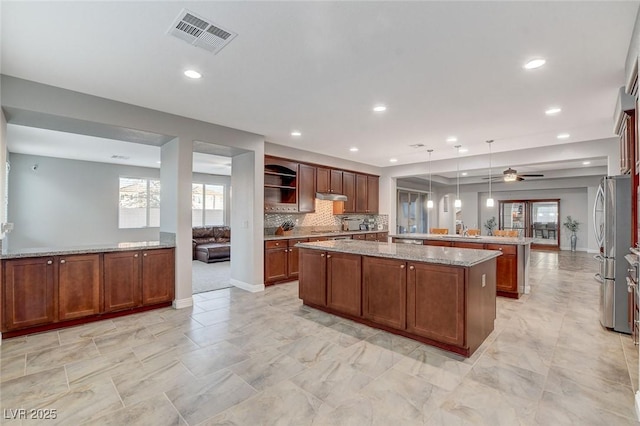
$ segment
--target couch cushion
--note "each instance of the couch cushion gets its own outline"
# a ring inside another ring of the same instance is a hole
[[[192,230],[192,238],[196,240],[200,238],[215,237],[214,232],[214,228],[212,227],[193,227]]]
[[[215,226],[217,227],[213,227],[213,234],[216,239],[226,239],[228,242],[230,239],[230,228],[227,226]]]

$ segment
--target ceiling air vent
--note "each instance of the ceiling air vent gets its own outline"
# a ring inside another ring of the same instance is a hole
[[[194,13],[186,9],[183,9],[170,27],[167,33],[183,40],[197,47],[199,47],[216,54],[236,37],[237,34],[221,27]]]
[[[421,148],[425,146],[425,145],[421,143],[419,143],[415,144],[409,145],[410,147],[415,148]]]

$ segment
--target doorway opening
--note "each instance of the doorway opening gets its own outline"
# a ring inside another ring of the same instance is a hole
[[[499,201],[499,230],[516,230],[519,236],[533,238],[532,248],[537,249],[559,250],[560,244],[560,232],[559,221],[560,199],[537,199],[533,200],[507,200]]]

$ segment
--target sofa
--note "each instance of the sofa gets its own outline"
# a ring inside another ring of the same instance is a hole
[[[230,228],[227,226],[206,226],[202,227],[193,227],[192,232],[193,260],[199,260],[206,263],[225,261],[230,260]]]

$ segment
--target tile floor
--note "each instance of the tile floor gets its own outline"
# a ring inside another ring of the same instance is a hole
[[[295,283],[270,287],[264,293],[252,294],[234,288],[196,295],[194,308],[181,310],[165,309],[27,337],[8,339],[1,344],[1,405],[4,424],[37,424],[35,420],[9,420],[15,409],[56,410],[57,419],[42,424],[184,425],[333,424],[358,425],[456,425],[461,424],[516,425],[635,425],[634,392],[638,382],[638,351],[628,336],[602,330],[598,322],[598,287],[593,278],[597,265],[590,254],[563,252],[532,252],[531,265],[532,293],[518,300],[499,298],[495,331],[471,358],[465,358],[301,306]]]

